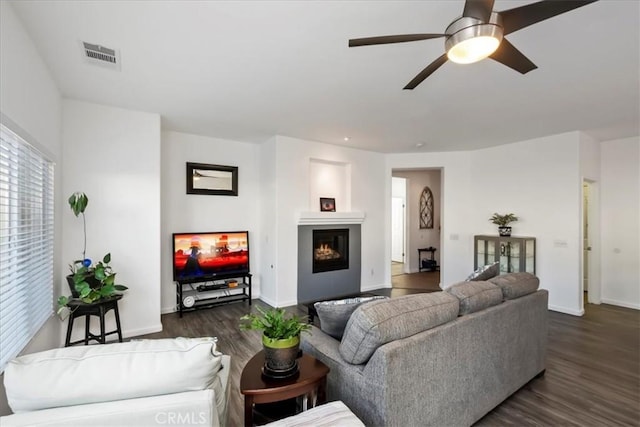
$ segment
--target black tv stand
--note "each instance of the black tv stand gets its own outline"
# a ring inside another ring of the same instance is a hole
[[[190,282],[176,281],[176,307],[178,310],[181,318],[184,312],[198,310],[234,302],[241,302],[247,300],[251,306],[252,288],[252,276],[250,272],[245,274],[239,274],[218,276],[210,280],[198,282]],[[236,292],[241,289],[243,292]]]

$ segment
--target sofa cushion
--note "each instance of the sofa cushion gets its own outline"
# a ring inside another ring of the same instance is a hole
[[[220,388],[222,384],[217,374],[221,367],[222,354],[216,352],[216,338],[178,338],[174,339],[144,340],[110,344],[63,348],[25,355],[12,360],[6,367],[4,381],[8,402],[14,413],[48,408],[127,399],[211,388]]]
[[[372,296],[370,297],[360,297],[337,300],[318,302],[314,303],[314,307],[320,320],[320,327],[322,331],[335,338],[341,340],[347,323],[352,314],[361,304],[380,299],[386,299],[386,296]]]
[[[344,427],[366,427],[342,401],[332,401],[302,412],[296,415],[263,425],[266,427],[333,427],[337,426]]]
[[[535,292],[539,286],[539,278],[532,274],[527,272],[520,272],[516,273],[511,273],[503,275],[490,279],[489,282],[493,283],[501,288],[503,296],[505,300],[518,298],[525,295]]]
[[[113,427],[126,426],[130,427],[191,425],[200,426],[225,426],[215,417],[219,416],[214,405],[216,391],[209,389],[204,390],[145,397],[132,399],[92,403],[67,407],[59,407],[33,411],[21,412],[0,418],[0,425],[4,427],[32,427],[36,426],[77,427]],[[183,420],[179,425],[175,420]]]
[[[344,335],[339,347],[339,351],[344,360],[352,364],[361,364],[367,362],[378,347],[388,342],[408,337],[415,334],[432,328],[457,318],[459,307],[458,299],[446,292],[433,292],[435,293],[416,294],[372,302],[362,305],[353,313],[346,326]]]
[[[478,268],[465,279],[465,281],[486,281],[490,279],[499,275],[500,273],[499,266],[499,262],[498,261]]]
[[[500,304],[503,300],[503,296],[501,288],[487,281],[465,281],[453,285],[445,290],[458,298],[460,303],[459,312],[460,316],[482,310],[489,307]]]

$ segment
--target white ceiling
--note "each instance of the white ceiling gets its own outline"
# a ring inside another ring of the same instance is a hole
[[[580,129],[602,141],[639,135],[640,97],[640,3],[636,0],[602,0],[510,34],[507,38],[540,68],[524,76],[490,59],[466,66],[447,63],[413,91],[401,89],[424,67],[444,52],[444,39],[348,49],[347,39],[392,34],[441,32],[463,11],[463,0],[422,1],[90,1],[19,1],[11,3],[36,45],[65,97],[161,114],[164,129],[248,142],[261,142],[276,134],[385,152],[440,151],[475,149]],[[80,40],[121,50],[121,72],[88,64],[82,59]],[[495,11],[510,9],[533,1],[495,0]]]

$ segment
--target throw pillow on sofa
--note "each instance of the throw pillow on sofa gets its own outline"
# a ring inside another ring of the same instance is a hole
[[[477,269],[466,278],[465,281],[486,281],[490,279],[499,275],[500,273],[499,261],[494,262],[494,263],[486,265]]]
[[[353,312],[361,305],[365,303],[381,299],[389,298],[385,296],[373,296],[371,297],[358,297],[339,300],[316,302],[314,307],[320,320],[320,329],[327,334],[341,341],[347,323]]]
[[[486,308],[500,304],[503,300],[503,296],[501,288],[492,283],[485,281],[465,281],[453,285],[445,290],[458,298],[460,303],[459,314],[460,316],[482,310]]]

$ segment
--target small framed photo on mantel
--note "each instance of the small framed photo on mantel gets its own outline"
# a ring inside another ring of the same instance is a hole
[[[323,212],[334,212],[336,211],[335,202],[335,198],[320,198],[320,211]]]

